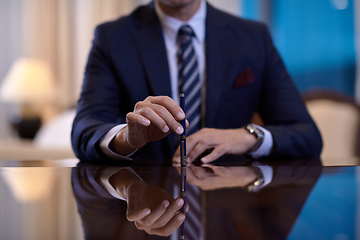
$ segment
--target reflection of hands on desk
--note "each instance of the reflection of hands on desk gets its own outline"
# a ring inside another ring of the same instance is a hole
[[[185,202],[180,198],[174,199],[170,194],[160,187],[150,185],[142,181],[133,173],[125,169],[123,169],[110,177],[109,182],[126,201],[127,203],[127,207],[126,216],[128,220],[134,222],[136,227],[140,230],[144,230],[149,234],[153,234],[163,236],[168,236],[171,234],[181,225],[185,218],[185,215],[179,211]]]
[[[228,167],[216,166],[208,164],[205,164],[200,167],[198,166],[192,166],[187,169],[187,181],[190,183],[199,187],[203,190],[211,190],[223,188],[244,187],[253,182],[254,182],[257,176],[252,167],[241,166],[235,167]]]

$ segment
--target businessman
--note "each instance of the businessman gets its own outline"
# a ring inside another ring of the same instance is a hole
[[[210,162],[225,154],[248,154],[255,158],[265,156],[316,157],[320,155],[322,144],[321,137],[272,42],[266,27],[262,24],[242,19],[229,15],[214,8],[204,0],[156,0],[145,6],[141,6],[128,16],[101,25],[96,28],[94,40],[87,64],[83,86],[72,131],[72,142],[75,153],[81,160],[118,159],[134,159],[138,156],[156,159],[172,159],[179,162],[178,136],[185,130],[181,127],[180,121],[187,118],[187,161],[193,161],[200,157],[202,162]],[[179,92],[185,92],[186,104],[185,113],[178,105]],[[250,123],[255,112],[259,113],[263,122],[262,126]]]

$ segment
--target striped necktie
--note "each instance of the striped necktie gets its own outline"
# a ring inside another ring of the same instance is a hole
[[[199,70],[196,55],[192,43],[192,37],[196,36],[190,26],[185,25],[180,28],[178,35],[178,51],[177,55],[178,59],[179,79],[179,92],[185,94],[185,111],[186,117],[190,124],[190,126],[186,129],[187,135],[191,135],[200,129],[200,122],[201,110],[200,106],[201,102],[201,84],[199,74]],[[185,240],[199,240],[203,239],[203,233],[201,219],[200,190],[199,188],[191,184],[187,184],[186,193],[187,202],[190,208],[186,214],[185,227]]]
[[[180,28],[178,35],[178,44],[179,48],[177,56],[178,57],[179,81],[179,91],[185,94],[185,111],[186,117],[190,124],[190,125],[187,129],[187,135],[194,133],[200,129],[200,122],[201,110],[200,106],[201,100],[201,84],[199,74],[199,70],[196,55],[192,43],[192,37],[196,36],[190,26],[185,25]]]
[[[185,227],[185,240],[203,240],[204,238],[203,233],[203,229],[201,216],[202,208],[201,210],[200,197],[200,190],[198,187],[188,183],[186,185],[186,200],[189,205],[189,209],[187,213],[186,212]]]

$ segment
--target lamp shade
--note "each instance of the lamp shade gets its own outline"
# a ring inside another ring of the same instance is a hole
[[[51,101],[55,99],[55,95],[56,89],[54,76],[50,67],[48,63],[37,59],[21,58],[14,62],[2,83],[0,86],[0,99],[5,102],[26,103],[37,103],[45,101]]]

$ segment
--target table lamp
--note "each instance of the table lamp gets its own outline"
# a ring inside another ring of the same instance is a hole
[[[41,125],[41,107],[45,104],[55,100],[55,79],[49,64],[39,59],[22,58],[15,61],[0,86],[0,100],[7,103],[15,104],[16,108],[11,111],[8,118],[17,131],[20,137],[29,139],[33,139]]]

